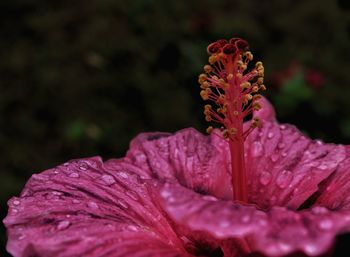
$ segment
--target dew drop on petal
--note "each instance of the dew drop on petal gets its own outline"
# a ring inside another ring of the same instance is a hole
[[[242,224],[243,223],[247,223],[250,222],[251,218],[250,215],[243,215],[241,219]]]
[[[20,205],[20,201],[18,200],[14,200],[13,203],[13,205],[17,206]]]
[[[305,247],[305,252],[309,255],[314,255],[317,251],[318,247],[316,245],[312,244],[307,244]]]
[[[286,152],[282,152],[281,156],[282,154],[282,157],[286,157],[287,155],[287,153]]]
[[[78,178],[81,176],[78,174],[79,173],[73,172],[68,175],[68,176],[72,178]]]
[[[260,175],[260,183],[265,186],[269,184],[271,181],[272,177],[271,173],[267,172],[268,171],[263,171]]]
[[[317,167],[322,170],[327,170],[329,168],[326,164],[322,164]]]
[[[269,132],[267,136],[269,140],[270,139],[273,138],[274,134],[271,132]]]
[[[279,158],[279,155],[275,153],[270,156],[272,157],[270,157],[272,162],[276,162]]]
[[[129,225],[127,226],[128,230],[133,231],[138,231],[138,227],[137,227],[133,225]]]
[[[279,175],[277,178],[276,182],[277,186],[278,186],[282,189],[288,186],[292,180],[293,178],[293,173],[287,170],[283,170]]]
[[[286,128],[286,126],[284,125],[280,125],[280,129],[283,130],[287,129]]]
[[[226,220],[223,220],[219,222],[219,226],[222,228],[226,228],[230,226],[232,224],[230,222]]]
[[[328,213],[328,209],[324,207],[320,206],[317,206],[313,208],[312,207],[311,212],[317,215],[321,214],[325,214]]]
[[[97,203],[92,201],[91,201],[87,203],[87,206],[92,209],[99,209],[99,207]]]
[[[73,198],[72,203],[77,204],[81,203],[80,202],[79,200],[75,199],[74,200]]]
[[[322,140],[316,140],[316,144],[321,145],[323,145],[324,144]]]
[[[23,240],[25,237],[25,235],[21,234],[18,236],[18,240]]]
[[[252,149],[252,156],[254,157],[258,157],[262,155],[264,150],[264,149],[261,143],[257,141],[256,140],[253,144]]]
[[[118,175],[123,178],[126,179],[128,179],[128,174],[124,172],[119,172]]]
[[[330,219],[324,219],[320,221],[318,225],[318,227],[322,230],[330,230],[333,226],[333,221]]]
[[[80,162],[79,167],[80,170],[86,171],[88,169],[88,165],[84,162]]]
[[[70,226],[70,222],[67,220],[62,220],[64,221],[60,221],[57,226],[58,231],[59,230],[63,230],[69,227]]]
[[[128,209],[129,207],[128,203],[125,201],[121,199],[120,198],[117,202],[119,206],[123,209]]]
[[[116,182],[116,181],[113,176],[105,174],[101,176],[101,178],[104,183],[109,186],[115,184]]]

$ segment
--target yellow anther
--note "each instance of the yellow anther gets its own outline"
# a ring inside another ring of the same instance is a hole
[[[208,122],[212,121],[212,119],[210,115],[206,115],[205,118],[206,121]]]
[[[224,86],[225,82],[226,83],[224,79],[220,78],[218,81],[218,83],[222,86]]]
[[[212,66],[208,65],[205,65],[204,68],[203,68],[206,73],[209,73],[213,71],[213,70]]]
[[[261,61],[257,61],[259,62],[256,62],[255,67],[257,68],[264,65],[263,64]]]
[[[211,77],[212,79],[216,81],[220,79],[215,75]]]
[[[261,86],[260,84],[260,89],[264,91],[266,90],[266,86],[262,84]]]
[[[238,116],[239,114],[239,112],[238,111],[234,111],[233,114],[234,116]]]
[[[238,61],[237,62],[237,66],[240,67],[245,64],[240,60]]]
[[[202,73],[202,74],[199,75],[198,81],[200,84],[204,83],[207,79],[207,75]]]
[[[253,96],[250,94],[246,94],[245,96],[245,100],[248,101],[252,100]]]
[[[236,76],[239,80],[240,79],[244,76],[240,73],[237,73]]]
[[[251,125],[250,125],[252,128],[261,127],[262,124],[260,119],[258,118],[254,118],[252,121]]]
[[[246,89],[251,87],[251,83],[249,82],[245,82],[240,85],[241,89]]]
[[[264,80],[264,78],[263,77],[259,77],[256,82],[259,86],[260,85],[263,84]]]
[[[259,100],[263,97],[259,94],[255,94],[253,97],[253,99],[254,101]]]
[[[249,51],[248,50],[245,54],[245,55],[247,59],[247,60],[252,61],[253,59],[253,54]]]
[[[204,81],[201,85],[202,90],[203,89],[206,89],[210,87],[210,83],[208,81]]]
[[[212,125],[211,127],[210,125],[206,130],[207,133],[210,134],[212,133],[213,129]]]
[[[231,73],[227,75],[227,80],[229,81],[233,78],[233,74]]]
[[[245,65],[243,65],[240,67],[241,71],[245,71],[247,69],[247,65],[243,64]]]
[[[254,93],[258,92],[259,88],[258,86],[254,86],[252,89],[253,94]]]
[[[262,107],[260,103],[258,102],[254,102],[253,105],[253,110],[257,111],[261,109]]]
[[[209,95],[207,91],[208,90],[203,90],[200,92],[200,96],[201,96],[203,100],[208,100],[209,99]]]
[[[216,61],[217,63],[218,58],[217,55],[211,55],[208,60],[211,65],[213,65]]]

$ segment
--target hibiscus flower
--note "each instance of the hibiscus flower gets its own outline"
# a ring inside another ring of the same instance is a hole
[[[208,48],[211,57],[209,66],[205,66],[206,75],[200,77],[203,98],[217,102],[223,92],[228,97],[217,103],[222,110],[215,110],[211,107],[205,107],[206,120],[222,122],[223,128],[217,129],[209,128],[210,135],[204,135],[191,128],[182,130],[174,134],[157,132],[140,134],[131,143],[125,158],[104,161],[97,157],[74,160],[32,176],[19,196],[9,200],[9,211],[4,223],[8,230],[7,250],[15,257],[73,257],[77,256],[106,257],[132,256],[136,257],[213,256],[237,257],[246,256],[321,256],[331,253],[336,235],[350,232],[350,172],[350,150],[348,146],[329,144],[307,138],[292,125],[277,123],[273,108],[267,100],[256,94],[257,89],[265,89],[262,83],[263,67],[260,63],[249,73],[245,73],[245,61],[253,57],[246,51],[247,43],[235,39],[230,42],[217,42]],[[249,79],[240,84],[242,100],[239,119],[227,119],[226,107],[232,111],[225,101],[230,97],[224,89],[232,78]],[[222,66],[217,63],[221,53],[234,58],[235,73],[233,78]],[[248,115],[253,113],[253,119],[243,124],[242,112]],[[218,93],[219,98],[215,98],[214,91]]]

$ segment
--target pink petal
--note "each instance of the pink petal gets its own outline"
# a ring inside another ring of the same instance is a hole
[[[164,208],[168,214],[178,225],[191,231],[195,231],[206,234],[219,241],[226,256],[246,256],[253,253],[261,253],[268,256],[285,256],[289,254],[302,252],[309,256],[317,256],[329,252],[333,243],[334,238],[338,234],[350,231],[350,212],[332,212],[322,207],[316,207],[306,211],[296,212],[283,207],[275,207],[265,212],[258,209],[253,205],[249,205],[243,206],[229,201],[221,200],[211,197],[200,195],[177,184],[166,184],[161,193],[161,201]]]
[[[100,158],[91,158],[71,161],[55,168],[33,175],[26,185],[20,197],[9,200],[9,212],[4,222],[8,230],[9,241],[7,247],[8,251],[16,257],[31,256],[68,256],[147,256],[186,256],[182,244],[154,200],[150,190],[152,186],[151,181],[142,180],[137,173],[139,169],[123,162],[122,160],[110,161],[104,164]],[[124,170],[122,166],[127,166],[129,170]],[[140,244],[148,246],[139,248]]]
[[[253,131],[245,142],[246,152],[247,173],[249,186],[249,201],[256,204],[262,208],[268,208],[272,206],[285,206],[296,209],[301,205],[313,194],[318,190],[318,185],[336,171],[338,165],[345,159],[346,153],[344,146],[331,144],[325,144],[319,141],[311,140],[305,136],[292,125],[284,124],[278,124],[272,116],[274,112],[271,105],[265,100],[263,106],[268,108],[264,113],[259,112],[255,113],[264,121],[262,127]]]
[[[316,205],[321,205],[334,210],[339,210],[337,209],[346,210],[350,210],[350,171],[349,173],[350,167],[350,146],[347,146],[346,150],[346,154],[347,158],[339,165],[337,169],[329,179],[323,183],[319,193],[317,195]]]
[[[147,133],[141,134],[132,141],[130,149],[127,154],[127,157],[132,163],[148,173],[148,178],[155,178],[161,180],[169,179],[176,181],[181,184],[198,192],[203,192],[227,199],[231,198],[231,189],[228,165],[229,165],[229,154],[227,147],[227,143],[216,135],[205,136],[194,129],[190,128],[179,131],[173,135],[161,133],[157,134],[151,134]]]

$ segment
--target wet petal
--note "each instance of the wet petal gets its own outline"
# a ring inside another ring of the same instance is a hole
[[[349,195],[350,189],[350,148],[348,145],[346,149],[346,154],[347,158],[342,162],[340,164],[337,169],[329,179],[323,183],[321,188],[316,196],[317,198],[315,205],[321,205],[334,210],[339,210],[337,209],[346,210],[350,210],[350,193]]]
[[[218,240],[221,244],[226,256],[230,256],[238,253],[240,257],[253,253],[261,253],[268,256],[284,256],[293,253],[302,252],[309,256],[316,256],[327,253],[331,248],[334,239],[337,234],[348,232],[350,231],[350,212],[333,212],[321,207],[312,208],[306,211],[298,212],[282,207],[274,207],[266,212],[259,210],[254,205],[241,205],[228,201],[221,200],[206,196],[201,195],[175,184],[167,184],[161,192],[161,201],[164,208],[169,215],[178,225],[186,228],[191,231],[203,232]]]
[[[306,137],[292,125],[284,124],[278,124],[271,116],[274,112],[267,109],[266,114],[257,113],[263,120],[262,127],[253,131],[245,142],[246,152],[247,173],[249,186],[249,200],[262,208],[268,208],[272,206],[285,206],[296,209],[318,190],[318,185],[332,174],[336,170],[338,165],[345,159],[346,153],[344,146],[331,144],[325,144],[317,140],[312,140]],[[264,102],[264,107],[268,103]],[[273,108],[268,104],[268,108]]]
[[[122,256],[129,253],[133,256],[144,256],[148,254],[156,256],[177,256],[184,251],[179,240],[153,198],[151,181],[142,180],[138,174],[133,172],[130,164],[123,164],[123,161],[111,161],[104,164],[100,158],[90,158],[71,161],[55,168],[32,176],[26,185],[20,197],[9,200],[9,212],[4,222],[8,230],[9,239],[7,247],[8,251],[15,256]],[[141,243],[149,246],[147,250],[136,247]],[[121,169],[124,165],[128,166],[129,170]]]
[[[232,193],[229,176],[229,153],[226,142],[217,135],[206,136],[193,129],[184,129],[172,135],[160,133],[154,138],[155,134],[148,134],[150,133],[141,134],[132,141],[130,149],[128,152],[127,157],[134,165],[147,172],[149,178],[155,178],[161,180],[168,179],[176,181],[183,185],[196,191],[217,196],[223,198],[230,198]]]

